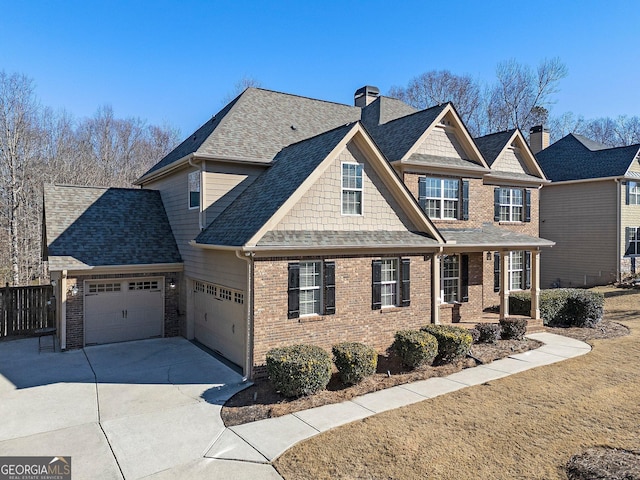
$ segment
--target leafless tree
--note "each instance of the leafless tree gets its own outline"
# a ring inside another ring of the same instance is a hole
[[[241,93],[248,88],[253,87],[258,88],[262,87],[262,83],[254,77],[246,75],[236,81],[232,90],[223,97],[222,102],[225,105],[232,101],[234,99]]]

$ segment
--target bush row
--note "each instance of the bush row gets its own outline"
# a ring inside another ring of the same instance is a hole
[[[553,327],[586,327],[593,328],[603,319],[604,297],[602,293],[579,289],[551,289],[540,291],[540,315],[544,320],[544,324]],[[530,292],[512,292],[509,299],[509,309],[512,314],[529,315],[531,307],[531,299]]]
[[[473,343],[494,343],[500,339],[507,339],[522,340],[526,334],[527,320],[519,318],[508,318],[499,321],[499,324],[483,323],[478,323],[470,332],[473,338]]]

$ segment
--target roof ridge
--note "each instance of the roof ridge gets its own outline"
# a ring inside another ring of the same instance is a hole
[[[379,126],[383,126],[382,125],[387,126],[395,122],[409,118],[426,112],[431,111],[438,108],[443,109],[451,102],[446,103],[430,107],[425,109],[419,110],[413,113],[391,120]]]
[[[325,103],[347,107],[353,109],[361,109],[361,107],[333,101],[321,99],[303,95],[284,92],[264,88],[260,87],[249,87],[244,91],[249,90],[261,90],[266,92],[278,94],[282,95],[310,100],[318,102]]]
[[[97,189],[101,189],[105,190],[109,189],[114,190],[121,190],[144,191],[157,191],[152,189],[145,189],[133,187],[115,187],[111,186],[89,185],[70,184],[56,183],[45,184],[45,186],[61,187],[76,188]]]
[[[474,140],[481,139],[492,136],[501,134],[505,134],[509,133],[511,134],[518,130],[518,128],[514,128],[512,129],[504,130],[487,134],[482,136],[474,137],[473,136]]]

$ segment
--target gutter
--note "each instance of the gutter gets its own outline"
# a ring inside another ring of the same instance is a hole
[[[245,382],[252,376],[252,345],[253,305],[252,299],[253,295],[252,285],[253,283],[253,253],[244,253],[240,250],[235,250],[236,257],[246,262],[247,262],[247,284],[245,298],[246,320],[246,340],[244,374],[242,381]]]
[[[256,253],[273,252],[281,253],[284,252],[302,252],[311,253],[317,251],[339,250],[344,251],[357,251],[368,250],[379,251],[390,250],[408,252],[419,252],[426,249],[430,253],[436,252],[444,246],[444,244],[437,244],[425,246],[421,245],[393,244],[395,245],[336,245],[298,246],[233,246],[202,244],[191,240],[188,244],[194,247],[209,250],[232,251],[237,251],[254,254]]]

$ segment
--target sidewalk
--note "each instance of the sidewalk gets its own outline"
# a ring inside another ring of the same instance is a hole
[[[538,349],[513,355],[486,365],[466,369],[445,377],[432,378],[371,393],[337,404],[328,405],[298,412],[280,417],[267,419],[225,429],[205,454],[205,458],[223,460],[216,463],[222,471],[236,472],[243,471],[242,479],[260,464],[268,464],[294,445],[301,441],[333,428],[382,412],[404,406],[471,386],[477,385],[537,367],[558,362],[588,353],[591,349],[589,345],[578,340],[550,333],[535,333],[527,336],[546,344]],[[282,478],[272,469],[273,476],[260,478]]]

